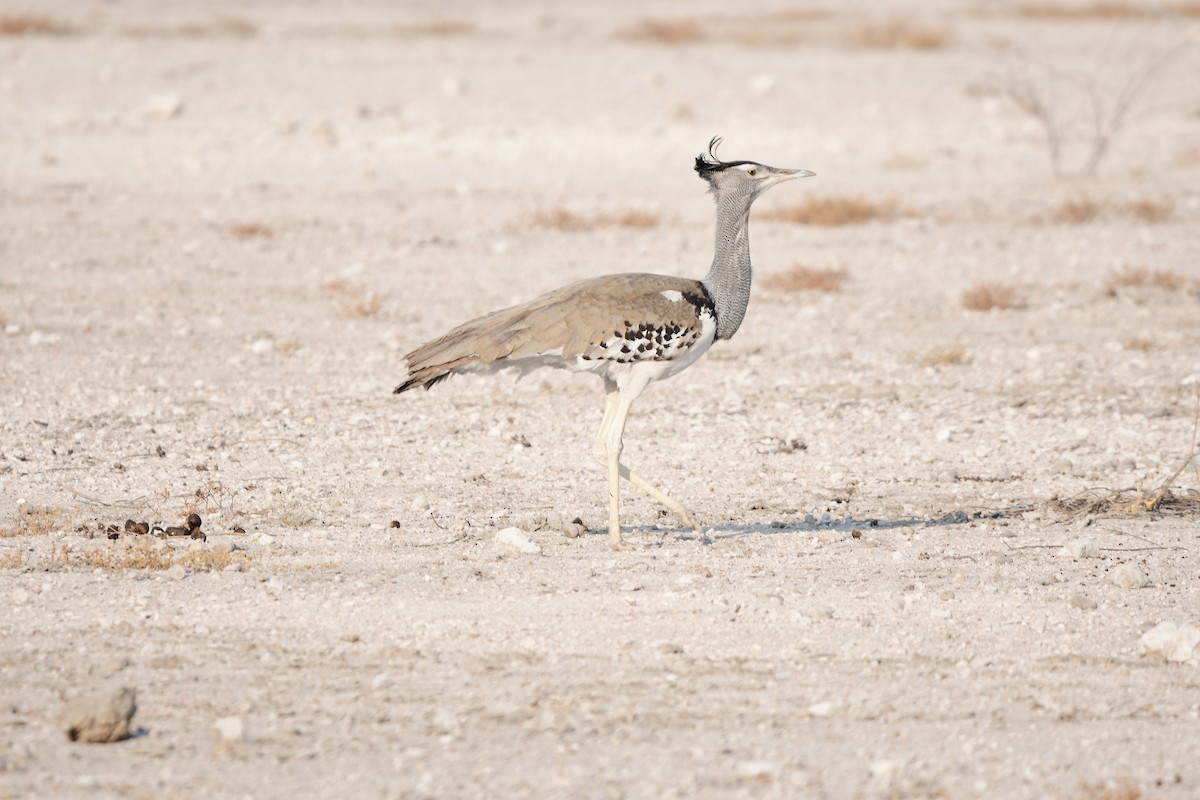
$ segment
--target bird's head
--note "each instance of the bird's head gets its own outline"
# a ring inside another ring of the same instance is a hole
[[[816,175],[811,171],[803,169],[787,169],[772,167],[751,161],[722,161],[715,155],[715,151],[722,141],[720,137],[715,137],[710,141],[707,154],[703,153],[696,157],[694,168],[698,174],[708,182],[711,192],[718,196],[727,195],[742,196],[751,201],[772,186],[788,180]]]

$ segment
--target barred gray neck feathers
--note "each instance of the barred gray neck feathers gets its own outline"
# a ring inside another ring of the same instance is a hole
[[[702,281],[714,303],[717,322],[716,339],[729,339],[736,333],[746,313],[750,295],[752,273],[748,235],[748,220],[750,208],[756,196],[752,193],[717,194],[717,211],[714,259],[710,271]]]

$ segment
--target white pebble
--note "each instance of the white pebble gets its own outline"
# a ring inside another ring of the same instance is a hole
[[[1131,563],[1126,563],[1117,568],[1112,574],[1111,579],[1114,584],[1122,588],[1129,589],[1139,589],[1150,585],[1150,579],[1135,565]]]
[[[816,717],[829,717],[833,710],[833,703],[829,701],[822,701],[810,705],[807,710],[810,715]]]
[[[222,739],[227,742],[238,741],[242,739],[244,734],[244,723],[240,717],[232,716],[230,717],[224,717],[216,720],[215,726]]]
[[[736,769],[739,778],[747,780],[766,780],[778,778],[782,769],[781,765],[777,762],[758,760],[748,760],[738,762]]]
[[[531,540],[526,533],[519,528],[509,527],[498,531],[494,538],[494,546],[498,549],[527,554],[540,554],[542,551],[541,547]]]
[[[271,351],[274,347],[274,343],[272,339],[263,337],[255,340],[250,344],[249,349],[256,354],[264,354]]]
[[[1140,639],[1139,650],[1144,655],[1160,656],[1169,662],[1195,662],[1197,648],[1200,644],[1200,629],[1186,623],[1178,624],[1165,620],[1144,633]]]
[[[1100,551],[1095,541],[1089,537],[1082,537],[1068,543],[1059,550],[1059,555],[1078,559],[1081,558],[1094,558],[1100,556]]]
[[[183,100],[179,95],[171,93],[156,96],[149,99],[143,107],[143,114],[149,118],[165,120],[180,116],[183,110]]]
[[[762,95],[770,93],[775,87],[777,83],[777,76],[767,73],[762,73],[751,78],[748,82],[747,87],[752,94]]]
[[[426,511],[431,508],[429,501],[423,497],[418,496],[413,499],[410,504],[410,510],[413,512],[418,513]]]

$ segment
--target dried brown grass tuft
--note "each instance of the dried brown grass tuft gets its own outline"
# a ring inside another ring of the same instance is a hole
[[[975,311],[1006,310],[1019,308],[1020,304],[1015,288],[1009,285],[985,283],[975,286],[964,291],[961,297],[961,302],[964,308]]]
[[[905,20],[896,18],[883,22],[865,24],[855,29],[849,36],[849,42],[860,47],[890,49],[896,48],[926,50],[940,49],[950,43],[952,36],[946,28],[915,25]]]
[[[878,220],[892,219],[902,212],[894,199],[874,200],[860,196],[843,196],[808,197],[796,203],[767,210],[760,215],[760,219],[782,221],[815,226],[836,226],[858,224]]]
[[[0,569],[12,570],[24,568],[25,564],[25,554],[23,550],[13,550],[0,555]]]
[[[1016,15],[1037,19],[1072,20],[1095,19],[1129,19],[1152,18],[1171,16],[1200,16],[1200,2],[1187,2],[1172,4],[1149,4],[1122,2],[1110,0],[1098,0],[1094,2],[1079,4],[1067,4],[1047,2],[1027,3],[1015,7]]]
[[[692,44],[707,41],[708,35],[697,21],[689,19],[666,20],[662,19],[649,19],[638,21],[616,32],[617,38],[638,42],[671,45]]]
[[[1142,337],[1135,337],[1125,340],[1123,344],[1124,349],[1139,352],[1148,352],[1156,349],[1160,346],[1156,341]]]
[[[1200,515],[1200,489],[1177,489],[1175,483],[1188,469],[1196,459],[1200,445],[1200,384],[1195,387],[1195,403],[1192,419],[1190,447],[1178,467],[1155,488],[1147,491],[1139,480],[1134,488],[1118,490],[1093,490],[1068,498],[1051,498],[1051,506],[1060,512],[1071,514],[1109,514],[1136,515],[1146,513],[1184,515],[1192,516]]]
[[[1049,221],[1060,224],[1084,224],[1092,221],[1099,216],[1102,210],[1102,204],[1088,196],[1078,196],[1064,200],[1051,211],[1048,217]]]
[[[1072,515],[1078,514],[1101,515],[1134,515],[1149,513],[1191,516],[1200,514],[1200,491],[1193,489],[1177,491],[1168,487],[1160,487],[1148,492],[1139,487],[1134,489],[1116,490],[1093,490],[1067,498],[1056,497],[1051,499],[1051,507],[1061,513]]]
[[[76,34],[80,31],[73,26],[42,16],[30,14],[6,14],[0,16],[0,36],[39,35],[53,35],[60,36]]]
[[[967,349],[960,347],[945,347],[932,350],[921,361],[927,366],[958,366],[970,363],[971,359]]]
[[[640,229],[652,228],[661,224],[661,215],[656,212],[635,209],[587,214],[560,207],[552,209],[543,209],[530,214],[529,225],[533,227],[564,231],[581,231],[609,227]]]
[[[178,551],[162,546],[162,541],[149,537],[133,540],[120,540],[82,549],[73,549],[67,545],[56,545],[50,550],[50,564],[66,567],[86,567],[110,570],[164,570],[179,565],[192,572],[208,572],[219,571],[232,564],[248,565],[251,557],[246,551],[232,551],[223,547],[207,547],[182,551]]]
[[[251,38],[258,35],[259,29],[255,23],[240,17],[220,15],[204,21],[187,22],[171,26],[135,25],[124,27],[121,31],[124,35],[137,38],[173,37],[194,39],[215,38]]]
[[[815,268],[797,265],[785,272],[770,274],[762,281],[765,287],[772,290],[786,292],[804,292],[808,291],[835,292],[841,289],[848,276],[848,272],[844,267],[828,268]]]
[[[257,222],[241,222],[230,224],[227,231],[237,239],[268,238],[274,235],[274,230],[269,226],[263,223]]]
[[[64,509],[45,506],[24,505],[19,507],[15,522],[10,528],[0,528],[0,538],[4,538],[20,536],[43,536],[61,528],[67,522],[67,514]]]
[[[1110,292],[1119,288],[1148,287],[1158,288],[1168,291],[1178,291],[1187,287],[1189,282],[1185,277],[1171,270],[1151,270],[1142,266],[1125,266],[1109,275],[1108,285]]]
[[[829,17],[829,12],[814,9],[785,11],[771,14],[720,15],[696,18],[644,19],[616,31],[615,38],[633,42],[672,46],[682,46],[703,43],[717,43],[741,46],[783,46],[812,41],[821,37],[823,32],[815,28],[813,22]]]
[[[478,32],[478,26],[473,22],[468,20],[452,18],[437,18],[399,24],[392,27],[391,32],[395,35],[409,37],[419,37],[423,36],[438,37],[446,37],[470,35]]]
[[[1139,198],[1130,202],[1127,207],[1129,213],[1133,216],[1144,221],[1152,223],[1159,223],[1168,219],[1173,213],[1175,206],[1174,200],[1170,198]]]
[[[368,318],[373,317],[382,309],[384,300],[383,295],[369,288],[357,283],[342,279],[335,279],[324,283],[324,290],[335,296],[338,307],[343,315],[352,318]]]

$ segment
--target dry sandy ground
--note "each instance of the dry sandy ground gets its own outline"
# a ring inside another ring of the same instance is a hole
[[[1087,491],[1161,487],[1187,456],[1197,397],[1182,381],[1200,371],[1200,62],[1193,47],[1151,77],[1096,175],[1078,175],[1089,134],[1071,130],[1056,178],[1038,124],[994,86],[1022,62],[1090,75],[1103,102],[1200,20],[1135,15],[1136,5],[1065,17],[1052,6],[924,4],[920,17],[897,17],[907,4],[830,4],[827,14],[802,14],[665,3],[490,4],[6,2],[0,58],[0,797],[921,797],[1180,798],[1200,796],[1200,666],[1141,653],[1141,636],[1159,622],[1200,625],[1200,547],[1194,463],[1173,480],[1181,514],[1069,509],[1060,501]],[[430,392],[392,397],[405,350],[469,317],[585,276],[630,269],[700,276],[711,258],[712,207],[689,162],[716,132],[727,138],[721,155],[815,170],[819,177],[773,189],[754,210],[755,295],[741,333],[634,406],[625,453],[712,526],[708,541],[674,528],[646,498],[625,494],[632,551],[611,553],[602,531],[566,538],[564,520],[604,527],[605,486],[588,453],[603,401],[595,379],[557,373],[510,379],[454,379]],[[69,700],[114,685],[138,690],[133,737],[108,746],[69,743],[56,716]],[[108,538],[97,527],[133,519],[177,526],[190,510],[202,514],[208,541]],[[809,200],[846,215],[844,198],[893,209],[856,223],[824,226],[769,219]],[[777,282],[796,267],[845,269],[837,291],[799,291]],[[1036,71],[1054,113],[1073,113],[1086,87]],[[1005,309],[968,310],[962,295],[987,283],[1015,293]],[[515,524],[530,534],[540,556],[495,549],[495,531]]]

